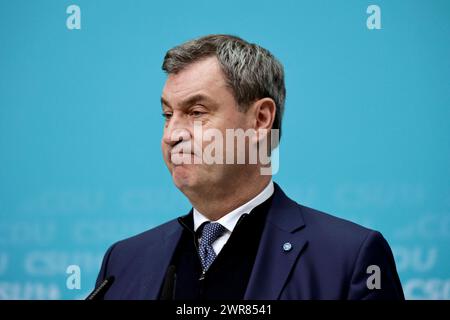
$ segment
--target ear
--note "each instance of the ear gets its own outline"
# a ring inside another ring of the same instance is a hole
[[[272,127],[275,117],[276,109],[276,105],[273,99],[269,98],[264,98],[254,102],[253,108],[255,117],[254,120],[254,129],[258,132],[259,140],[263,139],[270,131]]]

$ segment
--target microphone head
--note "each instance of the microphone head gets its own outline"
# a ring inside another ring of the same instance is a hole
[[[176,269],[175,265],[170,265],[167,270],[164,282],[161,293],[160,299],[163,300],[174,300],[176,284]]]

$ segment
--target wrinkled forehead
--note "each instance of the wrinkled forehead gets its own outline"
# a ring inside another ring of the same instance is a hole
[[[176,74],[169,74],[163,89],[162,96],[165,100],[169,101],[171,104],[175,104],[187,97],[193,94],[202,92],[212,96],[220,95],[223,90],[228,90],[225,77],[220,67],[219,63],[215,57],[208,57],[193,63],[187,66]]]

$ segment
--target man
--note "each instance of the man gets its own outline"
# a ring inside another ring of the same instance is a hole
[[[251,153],[269,145],[268,154],[276,147],[280,133],[285,97],[284,72],[282,66],[271,53],[257,45],[229,35],[210,35],[187,42],[168,51],[163,61],[163,69],[168,75],[161,98],[165,126],[162,141],[163,156],[175,184],[189,200],[193,208],[188,214],[139,235],[116,243],[106,252],[97,282],[97,287],[106,279],[114,276],[114,282],[104,295],[104,299],[404,299],[390,247],[380,233],[298,204],[286,196],[278,185],[272,182],[271,174],[263,174],[264,160],[250,161]],[[228,130],[254,133],[244,135],[240,142],[245,148],[239,149],[239,134],[228,136]],[[198,128],[211,134],[198,134]],[[243,155],[245,162],[236,160]]]

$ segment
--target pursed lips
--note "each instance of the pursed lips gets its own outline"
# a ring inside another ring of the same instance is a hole
[[[176,165],[187,164],[192,164],[192,162],[190,160],[192,156],[196,157],[197,156],[195,153],[191,152],[186,152],[186,150],[176,150],[172,149],[169,153],[169,158],[172,163]],[[189,159],[188,162],[184,162],[183,159],[185,160]],[[173,157],[177,158],[176,159],[176,161],[172,161],[174,160]]]
[[[170,151],[169,150],[170,155],[178,154],[185,155],[192,155],[197,156],[196,152],[195,151],[196,148],[191,145],[191,142],[187,142],[185,143],[181,142],[172,147]]]

